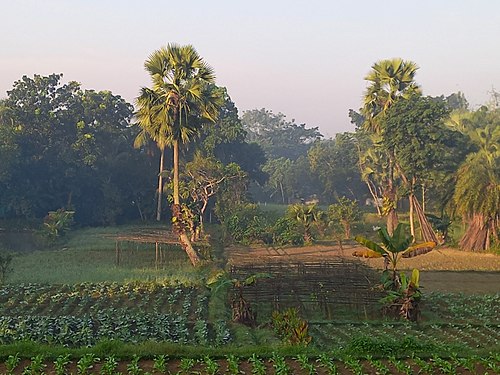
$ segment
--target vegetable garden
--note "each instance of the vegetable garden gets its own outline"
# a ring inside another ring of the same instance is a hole
[[[49,373],[64,374],[144,374],[148,373],[197,374],[323,374],[498,373],[500,362],[498,351],[500,336],[500,295],[471,295],[432,293],[426,295],[422,319],[418,324],[380,317],[377,301],[380,296],[372,289],[377,274],[360,262],[340,260],[321,263],[269,263],[263,266],[232,267],[232,276],[241,279],[253,274],[267,275],[242,289],[242,294],[256,312],[258,325],[250,328],[229,320],[230,301],[236,290],[227,288],[222,291],[224,304],[213,304],[220,293],[203,286],[168,285],[155,282],[109,283],[85,283],[69,285],[26,284],[5,284],[0,290],[0,340],[2,347],[0,373],[33,374]],[[311,341],[309,345],[291,346],[280,342],[279,334],[273,330],[272,312],[294,308],[306,322]],[[61,350],[31,356],[19,351],[19,344],[31,342]],[[137,349],[142,355],[121,352],[118,347],[126,344],[137,346],[150,345],[149,350]],[[98,348],[108,342],[104,350]],[[161,343],[172,343],[168,348]]]

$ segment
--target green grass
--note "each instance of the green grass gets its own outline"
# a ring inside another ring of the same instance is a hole
[[[124,233],[144,227],[132,226],[106,228],[87,228],[75,230],[46,250],[37,251],[29,253],[16,253],[12,265],[13,272],[8,275],[7,283],[39,283],[68,284],[86,282],[105,282],[156,281],[173,280],[180,284],[199,284],[205,274],[209,271],[207,267],[193,268],[184,252],[179,246],[171,245],[162,245],[166,255],[166,261],[159,270],[155,270],[155,244],[143,244],[121,243],[122,252],[120,266],[115,265],[115,241],[111,236],[118,233]],[[150,229],[165,229],[165,226],[154,225],[146,227]]]

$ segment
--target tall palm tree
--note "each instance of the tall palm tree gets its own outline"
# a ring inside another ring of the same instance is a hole
[[[397,58],[393,59],[379,61],[372,65],[372,69],[365,78],[369,83],[364,96],[362,112],[365,118],[364,129],[369,132],[383,137],[382,126],[387,111],[397,100],[408,98],[412,95],[420,93],[420,89],[414,80],[415,74],[419,67],[413,62]],[[392,233],[398,223],[396,208],[395,163],[395,158],[393,154],[387,153],[386,157],[387,173],[387,177],[384,183],[383,195],[385,204],[384,211],[387,215],[387,226],[389,233]]]
[[[153,90],[146,88],[142,88],[139,96],[136,100],[136,104],[138,109],[135,114],[136,119],[141,129],[134,141],[134,147],[138,148],[146,146],[151,141],[155,142],[160,152],[160,161],[158,179],[156,220],[161,221],[163,186],[163,176],[164,164],[165,148],[171,144],[170,137],[166,129],[166,125],[165,121],[161,121],[154,111],[158,109],[154,104],[159,100]]]
[[[216,121],[221,103],[221,99],[210,86],[215,80],[214,70],[205,62],[191,45],[182,46],[175,44],[171,44],[153,52],[146,61],[144,65],[152,80],[152,89],[143,89],[138,99],[139,111],[144,110],[145,118],[140,124],[144,129],[155,128],[160,138],[173,148],[173,203],[172,207],[175,227],[179,234],[181,242],[194,266],[198,264],[200,260],[183,228],[181,217],[179,190],[179,143],[189,143],[198,132],[202,124]],[[140,100],[144,93],[144,103],[141,107]]]

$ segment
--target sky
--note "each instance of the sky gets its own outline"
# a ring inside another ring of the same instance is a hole
[[[146,1],[116,0],[0,0],[0,98],[6,97],[14,82],[24,75],[64,73],[64,81],[79,81],[84,89],[109,90],[132,103],[141,88],[151,83],[143,67],[144,61],[155,50],[169,43],[192,44],[216,72],[218,85],[225,87],[241,113],[246,110],[262,108],[285,114],[289,120],[319,128],[326,137],[354,129],[348,116],[349,108],[359,109],[366,85],[365,76],[376,61],[397,57],[413,61],[420,67],[415,78],[425,95],[440,96],[462,91],[473,108],[487,102],[492,89],[500,90],[500,0],[463,0],[375,1],[371,0],[329,1],[259,0],[247,1],[225,0]]]

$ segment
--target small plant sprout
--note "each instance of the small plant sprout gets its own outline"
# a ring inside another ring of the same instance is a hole
[[[312,375],[316,374],[316,370],[314,365],[310,363],[309,358],[307,355],[303,354],[299,354],[295,359],[299,364],[300,366],[307,374]]]
[[[131,361],[127,366],[127,371],[129,375],[142,375],[143,373],[143,371],[139,365],[140,357],[141,356],[135,355],[134,355]]]
[[[30,363],[23,371],[23,375],[41,375],[45,374],[44,370],[46,366],[44,363],[44,355],[43,357],[42,353],[31,358]]]
[[[100,370],[100,374],[103,375],[115,375],[117,367],[118,367],[118,362],[115,357],[112,355],[107,357],[106,357],[102,366]]]
[[[251,373],[254,375],[266,375],[267,371],[266,367],[262,359],[259,357],[254,353],[251,357],[249,357],[248,361],[252,366]]]
[[[326,370],[329,375],[336,375],[338,374],[338,370],[336,365],[335,364],[333,359],[329,355],[325,353],[321,353],[318,357],[317,362],[320,363],[320,366],[326,369]]]
[[[65,375],[66,373],[66,366],[70,364],[71,363],[69,354],[64,354],[66,355],[60,355],[55,359],[53,364],[56,375]]]
[[[273,351],[271,358],[272,365],[275,370],[276,375],[285,375],[290,374],[291,370],[286,361],[284,357],[274,352]]]
[[[14,355],[9,355],[9,356],[5,362],[5,366],[7,371],[7,374],[9,375],[13,374],[20,361],[19,354],[17,353]]]
[[[167,372],[167,368],[168,358],[166,355],[159,355],[154,357],[153,369],[157,372],[164,374]]]
[[[100,361],[101,360],[92,353],[88,353],[88,354],[83,355],[78,361],[76,365],[78,375],[85,375],[89,374],[92,369],[93,368],[95,363]]]
[[[203,357],[203,361],[205,365],[207,374],[210,375],[215,375],[217,372],[219,368],[219,365],[217,361],[208,356]]]
[[[184,375],[190,374],[191,371],[194,366],[195,366],[196,362],[197,361],[192,358],[181,358],[179,366],[180,372],[180,374],[186,374]]]
[[[229,375],[236,375],[240,374],[239,365],[239,358],[231,354],[227,356],[226,357],[226,358],[228,370]]]

